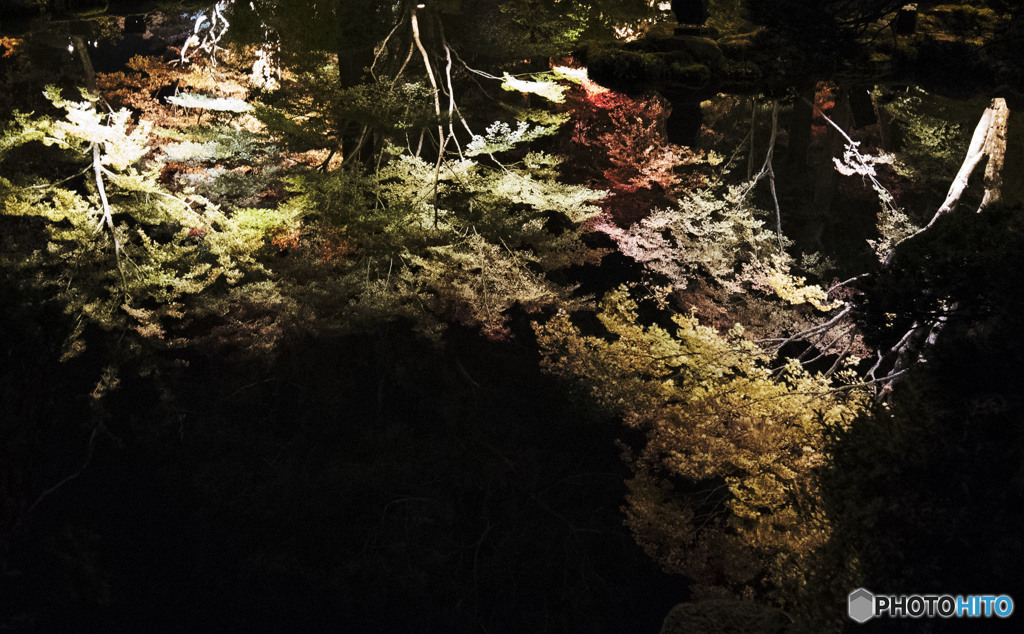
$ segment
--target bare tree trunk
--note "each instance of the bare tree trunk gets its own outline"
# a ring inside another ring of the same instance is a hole
[[[997,174],[1001,169],[1005,154],[1006,144],[1006,130],[1009,112],[1004,98],[995,98],[984,112],[974,132],[965,159],[951,185],[944,201],[931,220],[919,233],[929,229],[941,217],[956,209],[974,171],[983,158],[990,156],[989,165],[986,170],[986,195],[990,199],[989,190],[990,183],[995,187],[994,194],[996,200],[1000,196],[1001,178]],[[980,210],[988,203],[984,199]]]
[[[1009,111],[1004,99],[993,100],[994,113],[990,129],[985,146],[985,152],[988,157],[984,178],[985,192],[981,203],[977,212],[983,211],[989,204],[1000,201],[1002,190],[1002,170],[1005,160],[1007,145],[1007,134]]]
[[[86,86],[90,93],[95,94],[96,90],[95,71],[88,52],[88,47],[83,36],[77,35],[72,38],[73,44],[84,70],[86,78]]]
[[[999,200],[1001,196],[1002,178],[1001,173],[1005,158],[1009,110],[1004,98],[995,98],[984,112],[975,130],[965,159],[951,185],[945,200],[929,223],[910,238],[916,237],[934,225],[938,218],[955,210],[968,184],[969,179],[983,158],[988,157],[984,178],[985,191],[978,212],[983,211],[986,206]],[[916,322],[897,344],[886,355],[896,354],[896,362],[879,396],[880,400],[890,392],[895,381],[914,363],[923,361],[927,350],[935,345],[949,320],[949,314],[957,310],[958,306],[955,302],[945,308],[945,312],[930,322],[920,323]]]

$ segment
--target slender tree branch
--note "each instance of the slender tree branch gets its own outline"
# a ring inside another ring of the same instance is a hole
[[[438,216],[439,212],[437,197],[441,165],[443,161],[446,139],[443,128],[442,115],[440,100],[440,90],[429,57],[428,53],[421,40],[417,10],[415,6],[411,9],[411,23],[413,38],[416,45],[421,54],[426,72],[433,91],[433,97],[436,115],[438,119],[438,131],[439,139],[438,154],[435,169],[435,177],[433,187],[434,226],[435,230],[438,225]]]
[[[764,343],[777,342],[776,350],[780,349],[787,344],[827,330],[839,322],[853,310],[853,304],[847,306],[828,321],[796,333],[786,338],[774,339],[765,339],[757,340],[757,343]]]
[[[93,456],[95,445],[95,440],[99,430],[98,425],[93,428],[87,446],[86,456],[81,466],[78,470],[62,479],[52,486],[41,493],[38,497],[18,520],[19,524],[29,517],[45,498],[52,494],[68,483],[78,478],[85,470],[89,465]]]
[[[447,90],[449,99],[448,114],[449,138],[455,143],[460,159],[464,159],[463,153],[454,130],[454,122],[457,111],[455,99],[455,92],[452,79],[452,58],[451,51],[444,37],[443,27],[441,31],[442,43],[446,56],[446,63],[445,72],[447,84]],[[465,122],[463,118],[464,126]]]
[[[101,203],[102,211],[100,221],[96,228],[97,232],[105,225],[109,231],[113,242],[117,267],[122,283],[122,289],[127,295],[127,282],[121,259],[121,246],[112,218],[112,211],[106,193],[101,162],[100,145],[96,142],[92,142],[94,176]]]
[[[751,116],[749,138],[749,148],[747,166],[747,181],[753,179],[753,171],[755,155],[755,140],[756,124],[758,105],[756,97],[751,97]]]
[[[768,148],[764,162],[760,171],[753,179],[740,197],[740,204],[753,190],[763,177],[768,176],[776,214],[776,227],[778,244],[780,254],[784,249],[781,227],[781,211],[776,190],[773,163],[774,152],[777,140],[779,104],[777,100],[773,101],[771,134]]]
[[[387,46],[390,40],[400,27],[405,21],[405,14],[403,14],[401,18],[396,22],[394,26],[381,43],[375,47],[374,54],[374,58],[369,69],[370,75],[375,80],[377,79],[374,70],[382,55],[387,50]],[[397,80],[397,74],[395,79]]]
[[[825,292],[828,294],[830,294],[835,290],[846,285],[863,278],[870,277],[870,273],[863,273],[833,285]]]

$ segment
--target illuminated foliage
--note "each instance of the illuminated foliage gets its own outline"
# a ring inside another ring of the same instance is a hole
[[[683,287],[696,274],[707,274],[734,292],[743,292],[743,282],[749,282],[758,268],[771,261],[772,255],[777,252],[774,233],[764,227],[765,222],[756,217],[753,210],[740,203],[742,188],[736,187],[719,196],[710,190],[692,192],[684,198],[676,209],[654,211],[646,218],[624,230],[614,234],[623,252],[664,274],[676,285]]]
[[[332,261],[335,276],[310,282],[314,297],[331,298],[346,328],[405,315],[420,324],[424,332],[434,332],[448,321],[479,327],[490,333],[504,333],[507,310],[517,304],[531,313],[544,306],[570,301],[567,291],[544,278],[549,271],[591,261],[600,256],[583,245],[576,230],[554,232],[547,227],[552,217],[578,225],[598,211],[589,202],[599,194],[583,188],[563,185],[554,180],[552,169],[559,162],[547,155],[530,154],[518,168],[489,169],[469,160],[442,163],[436,203],[422,194],[433,190],[436,167],[410,155],[397,158],[373,176],[346,170],[326,175],[307,174],[290,180],[296,195],[283,206],[308,219],[316,232],[335,227],[344,230],[349,248],[343,258]],[[338,300],[351,296],[351,305]]]
[[[569,93],[574,108],[571,139],[573,152],[582,155],[578,161],[587,170],[582,177],[601,179],[609,190],[609,195],[602,203],[609,220],[619,226],[626,226],[641,219],[658,207],[668,206],[672,198],[683,190],[697,188],[705,183],[706,167],[718,161],[714,155],[669,143],[665,133],[665,123],[671,111],[666,101],[659,96],[631,97],[605,88],[587,78],[585,73],[575,79],[581,86]]]
[[[98,74],[96,80],[98,90],[116,106],[130,108],[158,126],[168,126],[183,125],[194,121],[196,113],[172,107],[174,103],[167,97],[186,99],[185,107],[194,107],[187,99],[230,99],[241,101],[247,97],[248,91],[241,78],[227,65],[215,67],[201,61],[185,66],[174,66],[153,56],[135,56],[128,62],[126,71]]]
[[[66,120],[23,121],[24,129],[11,142],[25,143],[42,135],[73,148],[94,143],[102,144],[101,166],[109,166],[116,249],[125,256],[123,288],[118,288],[116,265],[104,271],[110,248],[95,250],[96,230],[102,207],[66,190],[48,207],[40,205],[40,194],[13,187],[8,191],[7,213],[42,215],[55,224],[48,253],[31,262],[43,267],[48,258],[94,260],[96,279],[69,287],[66,311],[84,316],[112,330],[131,322],[144,338],[169,339],[190,321],[212,313],[245,330],[247,322],[291,320],[304,311],[289,296],[305,299],[323,315],[322,326],[349,328],[404,316],[418,322],[428,334],[453,321],[505,336],[506,310],[517,304],[529,311],[568,300],[567,291],[545,279],[546,271],[591,261],[595,256],[572,230],[549,231],[548,222],[555,217],[577,226],[598,211],[588,203],[599,194],[554,181],[558,160],[542,154],[529,154],[520,166],[493,170],[469,161],[445,161],[437,181],[434,166],[412,156],[398,157],[372,176],[355,169],[326,174],[311,172],[286,177],[293,195],[277,208],[232,207],[226,214],[209,199],[220,197],[235,205],[244,196],[243,181],[224,180],[230,171],[212,180],[203,168],[183,169],[172,183],[182,194],[168,193],[157,180],[160,165],[141,161],[151,150],[148,123],[131,126],[127,110],[107,117],[93,111],[90,103],[57,102],[70,112]],[[166,148],[169,157],[193,161],[236,159],[223,140],[203,143],[187,142]],[[289,233],[292,256],[282,270],[316,280],[297,286],[292,278],[275,275],[266,256]],[[270,348],[279,336],[266,324],[255,339]],[[328,265],[328,275],[314,275],[311,267]],[[228,283],[228,291],[213,284],[222,277]],[[73,232],[60,224],[65,219],[74,222]],[[437,197],[424,197],[437,183]],[[256,315],[244,306],[262,306]]]
[[[37,275],[77,325],[65,344],[68,355],[80,353],[85,343],[81,336],[87,324],[114,333],[132,330],[148,345],[159,348],[178,347],[186,343],[181,334],[193,321],[218,312],[216,285],[220,279],[230,288],[245,284],[245,277],[261,270],[253,258],[254,227],[240,211],[229,218],[202,197],[181,198],[168,193],[157,181],[158,171],[144,158],[151,152],[149,123],[132,124],[127,109],[107,115],[95,111],[92,102],[67,102],[51,91],[50,98],[67,113],[65,118],[24,120],[25,130],[41,130],[43,142],[54,144],[77,158],[96,148],[89,193],[84,195],[59,183],[28,186],[4,182],[5,215],[43,220],[49,239],[24,260],[8,259],[4,263],[28,276]],[[21,142],[31,140],[33,134],[21,134]]]
[[[283,82],[282,88],[256,106],[256,115],[272,135],[278,136],[288,146],[298,151],[314,148],[338,148],[345,137],[352,139],[378,137],[377,144],[388,143],[405,146],[414,142],[421,129],[436,122],[430,107],[431,93],[424,83],[379,81],[342,88],[337,85],[337,67],[324,59],[322,66],[315,70],[297,75]]]
[[[893,543],[910,552],[916,532],[938,551],[972,526],[954,494],[900,481],[896,509],[876,490],[909,474],[975,490],[1020,479],[1014,413],[1019,345],[1002,343],[1019,325],[1014,185],[996,172],[1019,155],[1003,98],[984,180],[986,216],[908,239],[949,183],[980,101],[961,104],[918,90],[874,90],[875,123],[845,132],[848,95],[837,85],[785,74],[801,64],[833,70],[856,33],[895,5],[887,0],[755,3],[717,0],[713,24],[734,35],[747,31],[746,11],[772,28],[684,53],[658,38],[617,47],[591,40],[635,38],[658,21],[657,3],[559,0],[395,2],[259,0],[217,4],[216,40],[188,41],[176,63],[135,56],[123,72],[97,75],[95,94],[66,99],[88,70],[88,52],[60,45],[43,64],[43,36],[0,39],[0,104],[6,109],[44,66],[64,90],[31,90],[0,131],[0,283],[15,299],[0,319],[50,342],[60,371],[89,376],[88,455],[108,419],[136,434],[197,452],[202,470],[186,464],[200,506],[229,507],[234,526],[279,514],[243,567],[291,580],[323,552],[270,554],[301,511],[332,537],[326,588],[394,589],[393,572],[430,599],[456,588],[460,605],[442,619],[449,630],[485,629],[529,603],[535,631],[568,631],[599,622],[549,616],[561,600],[577,615],[611,595],[574,555],[599,530],[566,515],[579,481],[562,448],[597,437],[591,428],[564,434],[569,417],[598,419],[610,485],[600,501],[613,539],[631,548],[625,528],[664,571],[685,577],[692,599],[709,603],[672,612],[696,622],[740,614],[778,628],[782,618],[819,632],[837,624],[825,609],[860,579],[924,579],[928,573],[896,574],[886,561],[937,566],[935,556],[903,556],[871,533],[883,523],[908,526]],[[537,71],[572,48],[612,79],[701,81],[736,70],[721,51],[764,56],[769,95],[714,95],[681,115],[701,118],[691,148],[668,142],[669,100],[608,91],[579,67]],[[7,358],[21,365],[0,378],[0,413],[76,421],[87,417],[50,415],[56,389],[37,399],[31,385],[50,369],[5,339]],[[553,536],[566,555],[543,574],[566,579],[565,596],[517,595],[540,575],[532,569],[506,574],[523,553]],[[811,215],[845,242],[828,256],[799,253],[793,240]],[[998,524],[1018,519],[1019,494],[1011,485],[969,508]],[[881,207],[876,236],[856,205],[831,205],[835,181]],[[987,38],[992,11],[943,11],[947,22]],[[872,260],[863,239],[875,246],[882,267],[843,282],[826,276]],[[759,185],[779,142],[779,193],[770,174],[774,218]],[[917,358],[931,364],[894,387],[886,368]],[[619,422],[626,424],[625,467],[614,461]],[[485,593],[503,606],[487,617],[473,612]],[[973,202],[967,169],[952,201]],[[991,568],[1010,580],[1015,564],[988,558]],[[250,491],[277,487],[270,510]],[[497,418],[506,397],[528,404]],[[564,405],[566,384],[579,398],[576,412]],[[999,284],[978,282],[994,271],[1009,271]],[[524,535],[513,521],[537,513]],[[466,476],[461,459],[484,465]],[[380,604],[407,603],[385,591]],[[512,434],[530,447],[501,445]],[[1014,537],[997,531],[1012,556]],[[454,569],[456,580],[427,586]],[[399,477],[379,481],[392,463]]]
[[[481,154],[494,154],[509,151],[518,144],[532,141],[551,133],[552,129],[541,126],[536,126],[531,129],[530,124],[525,121],[519,121],[515,130],[505,122],[496,122],[486,129],[486,135],[475,135],[466,148],[466,155],[471,157]]]
[[[564,100],[564,94],[568,87],[557,83],[551,78],[538,75],[534,76],[533,80],[524,80],[513,77],[504,72],[502,87],[504,90],[535,94],[555,103],[562,103]]]
[[[854,389],[836,389],[832,382],[806,372],[795,360],[778,371],[771,370],[763,353],[745,338],[738,324],[726,337],[686,316],[674,316],[675,331],[640,324],[635,304],[621,290],[605,297],[598,317],[610,337],[583,335],[564,312],[537,329],[546,370],[577,382],[590,399],[644,434],[644,445],[626,452],[634,471],[627,500],[627,521],[640,545],[667,570],[688,576],[698,597],[768,598],[783,604],[797,600],[809,572],[808,565],[827,541],[830,527],[820,508],[816,470],[824,464],[823,446],[825,429],[845,427],[865,405],[865,398]]]

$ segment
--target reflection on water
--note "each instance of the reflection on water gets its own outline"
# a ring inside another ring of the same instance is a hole
[[[751,180],[762,167],[771,139],[775,138],[772,163],[783,228],[798,252],[818,252],[857,271],[875,259],[871,245],[880,239],[880,209],[877,188],[863,176],[841,174],[836,165],[852,140],[858,151],[872,158],[877,185],[893,196],[893,205],[915,226],[926,224],[941,203],[965,155],[972,131],[993,95],[946,96],[929,92],[916,85],[880,83],[861,77],[849,82],[821,81],[783,91],[772,99],[753,90],[721,93],[713,88],[681,89],[676,85],[634,96],[606,90],[598,100],[584,90],[582,97],[571,102],[576,128],[570,153],[580,157],[572,163],[595,166],[586,177],[593,186],[611,192],[603,202],[605,228],[612,233],[648,217],[654,210],[677,206],[685,192]],[[1011,123],[1007,148],[1004,200],[1011,204],[1024,200],[1021,154],[1024,150],[1021,126]],[[752,200],[760,210],[774,207],[767,189],[757,189]],[[966,193],[965,205],[978,204],[979,187]],[[773,136],[771,112],[774,102],[779,106],[778,122]],[[775,222],[768,213],[762,220]]]

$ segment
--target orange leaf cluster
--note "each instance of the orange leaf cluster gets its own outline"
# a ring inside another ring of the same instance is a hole
[[[5,36],[0,36],[0,58],[8,58],[13,56],[20,42],[18,39]]]

